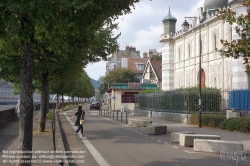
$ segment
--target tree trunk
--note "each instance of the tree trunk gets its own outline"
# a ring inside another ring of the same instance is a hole
[[[49,72],[46,72],[42,74],[42,82],[41,99],[41,105],[40,114],[39,127],[39,131],[41,132],[45,132],[46,116],[46,115],[48,111],[49,101],[48,103],[49,90],[48,73]]]
[[[59,109],[59,96],[60,95],[56,94],[57,96],[56,109]]]
[[[64,107],[64,95],[62,93],[62,110]]]
[[[22,156],[19,160],[20,161],[24,161],[24,163],[19,163],[16,165],[23,166],[31,166],[32,155],[32,151],[33,117],[33,100],[32,81],[34,56],[32,51],[34,44],[34,27],[31,23],[27,14],[23,14],[22,17],[20,24],[22,33],[27,34],[28,34],[29,38],[30,39],[25,40],[21,39],[21,59],[20,82],[20,107],[21,117],[19,123],[19,144],[18,148],[23,152],[19,155]]]

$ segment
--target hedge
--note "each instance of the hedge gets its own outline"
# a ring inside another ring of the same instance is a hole
[[[192,88],[178,89],[173,91],[169,91],[161,92],[160,91],[152,93],[152,91],[144,91],[143,93],[136,95],[136,98],[140,108],[149,108],[153,109],[155,108],[159,109],[163,111],[167,110],[176,111],[182,111],[197,112],[199,109],[199,94],[197,86]],[[202,96],[202,108],[201,108],[203,112],[219,112],[221,109],[221,94],[219,89],[211,88],[203,88],[201,92]]]
[[[231,118],[227,119],[220,124],[219,127],[221,129],[233,131],[244,132],[249,133],[250,131],[250,118]]]
[[[224,115],[216,114],[202,114],[202,126],[211,127],[219,127],[220,124],[226,120],[226,117]],[[189,123],[193,125],[198,125],[199,123],[199,114],[192,114],[190,118]]]

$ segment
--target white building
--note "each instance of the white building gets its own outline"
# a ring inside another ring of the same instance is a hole
[[[220,39],[231,41],[233,39],[238,39],[233,27],[226,22],[218,18],[215,11],[210,9],[230,7],[238,14],[246,12],[247,8],[242,5],[243,0],[204,0],[204,6],[197,9],[197,16],[192,18],[184,18],[189,16],[183,16],[182,30],[176,32],[176,23],[177,19],[171,15],[170,10],[168,15],[163,20],[163,25],[164,29],[163,33],[160,37],[160,41],[162,44],[162,90],[171,90],[179,88],[192,87],[199,85],[199,61],[201,58],[201,87],[215,87],[223,90],[240,89],[249,88],[250,86],[249,76],[244,71],[242,59],[225,58],[221,56],[219,52],[215,51],[222,49],[222,44],[220,43]],[[201,36],[201,42],[199,41]],[[200,49],[201,51],[201,57],[200,54]]]

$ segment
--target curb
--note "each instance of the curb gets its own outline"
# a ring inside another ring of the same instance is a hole
[[[65,148],[64,143],[62,137],[61,129],[59,125],[58,111],[57,113],[56,111],[56,115],[55,124],[56,122],[55,127],[55,138],[56,150],[61,151],[65,151]],[[69,166],[69,165],[68,163],[64,163],[64,166]]]

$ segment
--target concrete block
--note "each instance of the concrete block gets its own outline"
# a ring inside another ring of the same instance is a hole
[[[180,132],[173,132],[171,135],[171,142],[175,143],[179,143],[180,141],[180,134],[195,134],[195,132],[191,131],[182,131]]]
[[[133,119],[129,119],[128,122],[128,126],[143,127],[147,127],[153,122],[150,120],[145,120]]]
[[[226,113],[226,117],[229,118],[240,118],[240,111],[231,110],[227,110]]]
[[[194,139],[204,139],[217,140],[221,140],[221,137],[217,135],[209,135],[193,134],[180,134],[180,140],[179,145],[181,146],[192,147],[194,143]]]
[[[239,142],[232,141],[216,140],[209,140],[199,139],[195,139],[194,142],[194,151],[203,152],[221,153],[225,152],[225,153],[229,152],[227,153],[233,152],[231,153],[238,152],[242,152],[243,150],[243,143]]]
[[[166,134],[167,132],[167,126],[166,125],[162,125],[156,124],[158,125],[152,125],[148,126],[148,135],[155,135]]]

